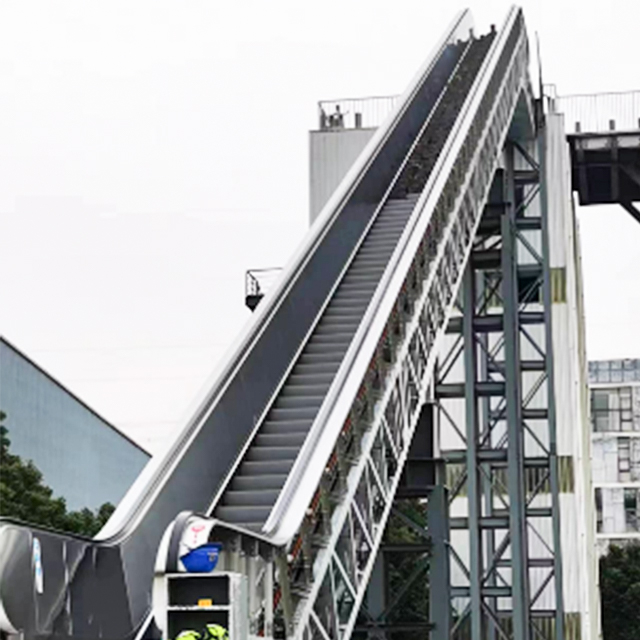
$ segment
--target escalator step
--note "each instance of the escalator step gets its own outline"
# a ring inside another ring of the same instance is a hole
[[[230,491],[244,492],[247,491],[251,492],[255,491],[275,489],[279,490],[284,484],[288,474],[278,474],[270,475],[266,474],[257,476],[245,476],[239,475],[234,477],[231,482],[229,488]]]
[[[215,516],[220,519],[233,523],[248,522],[264,522],[268,517],[271,510],[271,506],[230,506],[220,505],[215,511]]]
[[[246,476],[254,476],[273,475],[288,474],[293,464],[293,460],[281,460],[259,461],[250,461],[244,460],[239,467],[240,474]]]
[[[253,445],[247,452],[245,459],[250,462],[261,462],[281,460],[288,460],[292,461],[296,458],[300,448],[297,446],[280,447],[264,446],[257,446]]]
[[[250,491],[227,491],[224,495],[223,506],[267,506],[272,507],[275,503],[280,492],[280,488],[276,489],[262,489]]]
[[[311,420],[306,419],[302,420],[293,420],[285,422],[281,421],[276,421],[268,418],[263,424],[259,433],[270,434],[299,433],[307,433],[311,425]]]
[[[273,434],[269,434],[259,433],[256,438],[255,444],[259,447],[289,447],[294,446],[301,447],[308,433],[293,432],[295,433]]]

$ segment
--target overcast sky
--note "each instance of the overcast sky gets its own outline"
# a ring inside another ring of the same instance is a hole
[[[112,422],[152,449],[183,420],[190,402],[250,315],[243,305],[243,279],[246,268],[283,265],[303,236],[307,228],[308,185],[307,133],[315,124],[318,99],[401,93],[461,4],[410,0],[315,3],[298,1],[174,2],[36,2],[4,0],[0,5],[0,332]],[[638,11],[629,0],[598,3],[538,0],[523,4],[529,33],[539,32],[545,82],[556,84],[560,94],[640,89],[637,51]],[[584,259],[589,358],[640,356],[640,226],[617,207],[580,210]],[[472,7],[480,31],[504,19],[509,3],[479,0]]]

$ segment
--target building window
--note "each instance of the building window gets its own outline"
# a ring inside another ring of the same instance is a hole
[[[630,455],[630,438],[618,438],[618,482],[631,482]]]
[[[632,410],[632,403],[631,386],[611,389],[593,389],[591,396],[591,417],[593,430],[597,432],[616,431],[628,432],[634,430]]]
[[[624,489],[624,505],[626,529],[627,532],[639,532],[638,521],[638,514],[637,510],[638,506],[638,490],[634,488],[635,489]]]
[[[597,533],[603,533],[603,519],[602,496],[602,488],[595,488],[595,503],[597,523]]]

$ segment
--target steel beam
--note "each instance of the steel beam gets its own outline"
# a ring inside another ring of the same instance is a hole
[[[513,630],[515,640],[530,640],[529,589],[527,569],[527,537],[525,508],[526,502],[523,467],[524,453],[520,389],[521,375],[519,361],[519,332],[516,238],[516,220],[514,172],[514,147],[508,144],[505,149],[505,200],[507,208],[502,218],[502,295],[504,307],[505,374],[506,419],[509,446],[507,467],[512,565]]]
[[[451,628],[450,587],[449,545],[448,500],[447,490],[443,484],[439,484],[432,491],[428,504],[428,526],[431,542],[431,553],[429,573],[430,595],[429,607],[430,613],[430,620],[433,625],[431,640],[449,640]]]
[[[482,531],[480,527],[481,505],[480,480],[478,466],[478,402],[476,394],[476,375],[477,365],[474,328],[475,304],[475,273],[470,260],[463,277],[463,317],[466,433],[467,449],[466,453],[469,545],[469,587],[471,612],[470,616],[471,626],[471,640],[482,640],[482,603],[481,586],[483,566],[482,559]]]

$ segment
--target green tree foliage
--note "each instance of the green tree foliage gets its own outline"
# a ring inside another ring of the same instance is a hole
[[[398,601],[393,611],[388,617],[388,622],[429,622],[429,613],[428,554],[423,551],[386,553],[386,567],[389,592],[388,597],[388,604],[397,597]],[[392,512],[385,530],[384,543],[394,545],[423,545],[428,541],[418,531]],[[426,502],[422,500],[412,499],[397,502],[396,509],[421,529],[426,529],[427,521]],[[394,634],[395,640],[412,640],[425,637],[425,632],[406,631]]]
[[[109,502],[102,505],[95,513],[87,508],[74,512],[68,512],[64,498],[54,498],[52,489],[42,483],[42,474],[32,461],[25,462],[18,456],[11,453],[7,429],[2,424],[6,416],[0,411],[0,515],[18,519],[31,524],[87,536],[94,536],[106,522],[115,508]]]
[[[392,512],[386,525],[383,542],[387,549],[384,555],[384,568],[387,588],[386,601],[388,607],[393,604],[390,611],[374,622],[381,623],[429,623],[429,585],[428,581],[429,553],[423,548],[429,541],[419,531],[426,529],[427,522],[426,501],[417,499],[410,499],[395,502],[396,511]],[[424,640],[429,634],[423,630],[405,630],[386,635],[394,640]],[[361,609],[358,623],[364,625],[374,621],[365,610]],[[366,638],[365,633],[357,633],[353,636],[358,640]],[[409,550],[414,545],[416,550]],[[402,513],[404,518],[397,514]]]
[[[623,547],[611,546],[609,552],[600,559],[600,583],[602,607],[602,620],[604,640],[638,640],[640,636],[640,543],[633,543]]]

